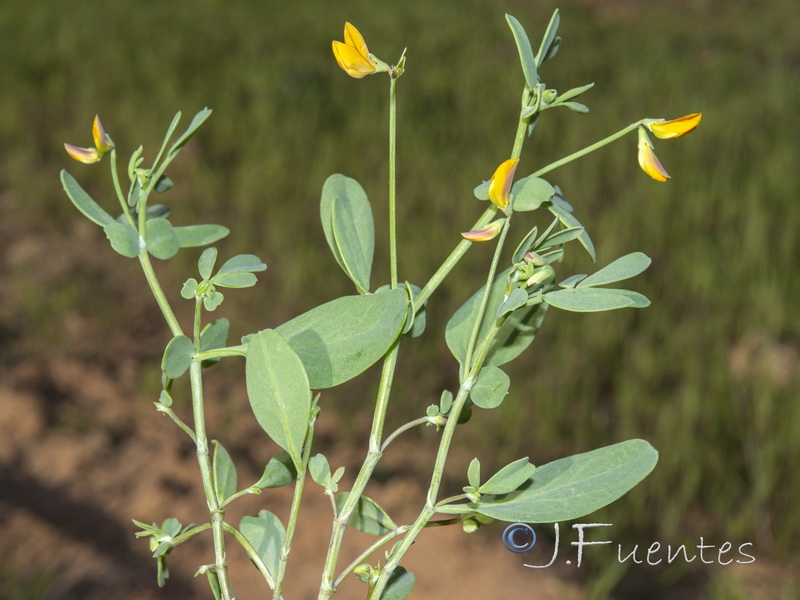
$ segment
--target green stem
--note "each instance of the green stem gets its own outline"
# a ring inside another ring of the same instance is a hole
[[[302,458],[303,470],[299,473],[295,488],[288,523],[275,578],[275,584],[273,598],[279,600],[282,598],[282,590],[288,558],[291,548],[291,543],[297,526],[301,501],[307,474],[307,469],[311,454],[314,427],[313,420],[308,429],[304,446]]]
[[[504,223],[499,240],[497,244],[486,282],[482,299],[471,334],[463,366],[464,375],[472,368],[472,360],[474,348],[477,340],[487,307],[490,294],[500,256],[510,225],[511,217],[508,217]]]
[[[396,234],[396,78],[390,77],[389,133],[389,231],[390,253],[391,288],[397,287],[398,279],[397,251]]]
[[[110,162],[113,186],[123,211],[130,225],[134,228],[136,228],[136,224],[131,216],[128,203],[122,190],[118,175],[116,149],[112,148],[110,155]]]
[[[224,510],[220,508],[214,487],[213,481],[211,461],[205,427],[201,365],[201,360],[192,360],[190,367],[190,376],[194,422],[196,438],[196,452],[204,491],[211,518],[214,551],[215,557],[215,571],[218,578],[223,600],[234,600],[229,581],[224,544],[223,524],[224,520]]]
[[[419,425],[424,425],[430,423],[435,423],[437,417],[433,417],[425,416],[411,421],[403,425],[389,435],[383,443],[381,447],[381,452],[385,451],[389,444],[400,435],[406,431],[411,429]]]
[[[454,401],[440,441],[425,505],[406,536],[399,544],[386,562],[382,572],[371,591],[369,599],[376,600],[381,597],[390,576],[421,531],[428,526],[430,520],[436,512],[436,497],[439,491],[447,458],[459,416],[469,396],[470,386],[462,384]],[[477,354],[478,358],[472,368],[466,380],[471,381],[476,378],[487,352],[500,327],[496,322],[485,336]]]
[[[567,164],[592,152],[622,137],[638,128],[644,121],[643,119],[633,123],[617,132],[597,142],[544,167],[533,173],[531,176],[538,177]]]
[[[246,357],[247,353],[247,345],[243,345],[221,348],[199,352],[195,356],[195,358],[202,361],[228,357]]]
[[[397,361],[399,340],[395,340],[384,361],[373,420],[369,438],[368,453],[344,504],[333,520],[332,531],[322,577],[318,600],[324,600],[330,598],[336,590],[334,583],[335,569],[345,530],[353,511],[382,455],[381,446],[382,433],[387,411],[389,397]]]
[[[164,405],[159,402],[155,403],[157,411],[158,411],[170,417],[176,424],[181,429],[196,443],[196,438],[194,433],[189,426],[178,417],[171,408]]]

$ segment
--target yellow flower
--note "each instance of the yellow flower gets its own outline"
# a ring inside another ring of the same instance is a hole
[[[92,129],[93,138],[95,143],[95,147],[87,148],[79,147],[69,144],[64,143],[65,149],[70,156],[75,159],[86,164],[90,164],[98,162],[104,155],[114,147],[114,145],[110,137],[106,134],[98,116],[95,116]]]
[[[488,194],[491,201],[501,209],[505,211],[508,206],[510,198],[509,197],[514,174],[520,159],[508,159],[499,166],[494,173],[490,181]]]
[[[364,38],[356,28],[347,21],[344,28],[344,43],[337,41],[332,42],[333,53],[340,67],[350,76],[359,79],[385,69],[380,66],[386,66],[370,55]]]
[[[488,241],[495,238],[500,232],[505,219],[499,219],[482,228],[467,232],[461,232],[462,237],[470,241],[479,242]]]
[[[659,138],[664,139],[672,139],[682,137],[692,132],[699,124],[702,117],[702,113],[693,113],[674,120],[653,122],[648,124],[649,129]]]
[[[671,178],[670,176],[658,159],[653,150],[652,145],[644,129],[640,127],[639,132],[638,157],[639,164],[646,174],[657,181],[664,182]]]

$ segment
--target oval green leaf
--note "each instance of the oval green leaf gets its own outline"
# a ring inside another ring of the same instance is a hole
[[[181,248],[194,247],[201,247],[215,242],[226,237],[231,231],[224,226],[212,224],[197,225],[174,227],[174,231],[176,235]]]
[[[557,308],[573,312],[597,312],[630,307],[643,307],[636,304],[634,299],[630,297],[628,292],[623,290],[603,289],[576,287],[578,288],[568,288],[549,292],[543,295],[544,301]]]
[[[533,90],[539,82],[537,71],[536,59],[533,53],[529,39],[523,27],[517,19],[511,15],[506,14],[506,19],[512,31],[518,50],[521,64],[525,79],[529,89]]]
[[[469,511],[507,522],[548,523],[572,520],[589,514],[613,502],[634,487],[651,472],[658,460],[658,453],[647,441],[635,439],[554,461],[538,468],[528,480],[515,491],[508,494],[495,496],[483,496],[478,503],[469,505]]]
[[[176,379],[182,376],[188,369],[192,361],[194,352],[192,340],[185,336],[175,336],[168,344],[165,350],[162,360],[162,371],[171,379]]]
[[[516,212],[535,210],[554,196],[555,190],[551,184],[545,180],[534,176],[529,176],[515,182],[512,187],[511,194],[513,210]]]
[[[275,455],[267,464],[261,478],[254,486],[263,489],[270,489],[284,486],[293,482],[297,477],[297,471],[293,461],[289,453],[284,450]]]
[[[301,455],[310,417],[311,393],[307,377],[301,361],[286,341],[275,331],[268,329],[255,334],[249,342],[246,360],[246,384],[249,401],[259,424],[271,439],[290,454],[298,471],[302,469]]]
[[[123,256],[130,258],[134,258],[138,256],[140,248],[140,235],[131,227],[126,223],[121,223],[115,221],[105,226],[104,231],[112,247],[115,251]]]
[[[510,382],[508,375],[496,366],[490,366],[482,368],[470,392],[470,397],[474,404],[479,407],[485,409],[490,409],[498,407],[502,402],[508,393]]]
[[[505,466],[477,489],[482,494],[507,494],[517,489],[528,479],[532,476],[536,468],[535,466],[529,463],[528,457],[524,457]]]
[[[652,261],[648,256],[640,252],[635,252],[619,258],[601,269],[582,280],[577,286],[581,287],[598,286],[616,282],[631,278],[639,274],[648,268]]]
[[[240,521],[239,530],[251,544],[269,572],[274,576],[277,572],[280,556],[286,533],[283,525],[279,518],[267,510],[261,510],[257,516],[246,516]]]
[[[146,228],[147,246],[148,252],[156,258],[161,260],[165,260],[173,257],[178,251],[180,247],[178,239],[171,224],[167,219],[161,218],[157,218],[146,221]]]
[[[312,389],[321,389],[336,386],[360,374],[382,357],[400,333],[406,316],[407,296],[404,290],[400,288],[362,296],[348,296],[336,299],[313,309],[287,322],[276,328],[300,358],[305,368]]]
[[[375,501],[368,497],[362,495],[359,500],[347,524],[358,530],[370,535],[379,536],[386,534],[397,529],[397,526],[388,515]],[[341,510],[350,492],[344,492],[336,495],[336,501],[337,511]]]
[[[228,498],[236,492],[238,483],[236,468],[229,454],[223,446],[217,441],[213,440],[212,442],[215,447],[213,459],[212,476],[214,487],[218,501],[222,505]]]
[[[60,175],[63,188],[66,194],[78,210],[91,221],[102,227],[106,227],[110,225],[114,222],[114,218],[110,215],[98,205],[66,170],[62,170]]]

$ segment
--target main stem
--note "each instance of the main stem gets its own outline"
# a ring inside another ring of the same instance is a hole
[[[391,288],[397,287],[398,279],[397,251],[396,234],[396,78],[390,76],[390,95],[389,118],[389,230],[390,252],[390,266]]]

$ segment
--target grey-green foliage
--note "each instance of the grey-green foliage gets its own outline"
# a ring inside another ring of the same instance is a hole
[[[336,386],[357,376],[381,358],[399,335],[406,317],[407,307],[407,294],[401,288],[367,295],[342,297],[321,305],[275,328],[301,359],[313,390]]]
[[[261,510],[257,516],[244,516],[240,522],[239,530],[251,544],[269,572],[274,576],[278,569],[281,551],[286,535],[285,529],[280,519],[268,510]]]
[[[482,496],[478,502],[441,506],[437,511],[448,514],[465,514],[476,513],[492,518],[509,522],[546,523],[571,520],[591,513],[609,504],[630,490],[652,471],[658,459],[658,452],[645,440],[629,440],[617,444],[557,460],[537,468],[529,478],[513,492],[506,494]]]
[[[255,334],[249,341],[246,360],[246,384],[249,401],[258,422],[272,440],[289,453],[298,471],[302,470],[302,449],[308,427],[311,411],[311,392],[302,361],[278,332],[268,329]]]
[[[213,439],[214,451],[212,470],[212,478],[218,502],[222,504],[233,494],[236,492],[238,481],[236,467],[226,449],[217,441]]]
[[[392,520],[386,512],[377,502],[366,496],[362,495],[359,499],[347,524],[358,530],[371,535],[380,536],[397,529],[397,525]],[[349,496],[349,492],[343,492],[336,495],[336,501],[337,511],[340,511]]]
[[[323,186],[320,205],[320,214],[325,236],[332,253],[342,269],[353,282],[359,293],[363,294],[369,291],[370,279],[374,250],[374,225],[371,207],[364,190],[356,180],[340,174],[335,174],[328,177]]]

